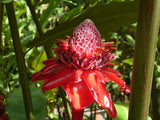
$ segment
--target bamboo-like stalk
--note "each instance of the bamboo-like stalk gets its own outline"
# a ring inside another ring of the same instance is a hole
[[[32,16],[37,28],[39,35],[42,36],[43,34],[42,27],[41,29],[40,23],[34,9],[33,5],[32,5],[30,0],[26,0],[28,6],[31,12]],[[59,87],[59,91],[63,101],[63,103],[67,113],[68,119],[71,120],[71,111],[69,105],[69,104],[66,99],[65,96],[66,96],[64,91],[63,88]],[[48,58],[53,58],[53,55],[51,47],[49,46],[44,45],[44,48],[46,52]]]
[[[9,2],[11,3],[5,4],[5,6],[6,8],[9,21],[10,28],[12,37],[13,40],[15,53],[18,67],[19,71],[20,81],[22,89],[23,95],[23,99],[25,107],[26,114],[27,118],[27,120],[35,120],[33,113],[32,103],[30,90],[29,86],[29,82],[26,68],[24,56],[21,45],[20,41],[20,37],[19,36],[17,24],[16,20],[15,13],[13,5],[13,2]]]
[[[139,15],[138,19],[136,37],[136,41],[134,59],[133,73],[131,87],[131,96],[130,103],[129,116],[129,120],[147,120],[148,116],[149,105],[150,97],[152,82],[153,71],[154,67],[155,53],[156,48],[158,31],[159,27],[160,13],[160,0],[140,0]]]

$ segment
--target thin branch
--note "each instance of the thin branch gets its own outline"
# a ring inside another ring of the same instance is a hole
[[[2,26],[3,16],[3,12],[4,4],[2,3],[0,3],[0,55],[2,55]]]
[[[43,33],[42,29],[38,20],[38,18],[35,12],[35,10],[30,0],[26,0],[28,6],[32,15],[32,17],[36,25],[39,35],[43,35]]]
[[[42,30],[42,28],[39,21],[36,13],[35,12],[34,6],[32,4],[30,0],[26,0],[28,6],[32,15],[32,17],[36,25],[38,33],[39,33],[39,36],[42,36],[44,34]],[[53,58],[53,55],[51,46],[48,46],[44,45],[44,48],[46,52],[48,58]]]

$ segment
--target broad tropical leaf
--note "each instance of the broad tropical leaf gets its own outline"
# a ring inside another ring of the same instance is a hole
[[[7,110],[10,120],[26,120],[24,104],[23,99],[22,92],[20,88],[16,89],[15,89],[13,93],[9,94],[9,96],[7,100],[7,106],[8,104]],[[47,110],[46,106],[47,104],[47,100],[45,96],[42,92],[40,88],[35,87],[34,84],[31,87],[31,93],[33,106],[34,110],[34,115],[35,113],[36,120],[44,120],[47,115]]]
[[[12,1],[13,0],[0,0],[0,3],[8,3]]]
[[[89,18],[90,19],[94,22],[96,26],[99,30],[103,38],[105,36],[107,32],[109,32],[117,30],[124,24],[129,24],[133,23],[137,21],[138,6],[138,2],[128,1],[126,2],[112,2],[109,4],[105,5],[97,4],[96,6],[87,8],[87,9],[82,12],[82,14],[69,21],[60,24],[52,30],[47,31],[43,36],[36,38],[31,42],[28,45],[30,48],[38,46],[45,44],[43,43],[50,45],[57,39],[63,39],[67,36],[65,35],[71,35],[72,32],[75,27],[85,19]]]

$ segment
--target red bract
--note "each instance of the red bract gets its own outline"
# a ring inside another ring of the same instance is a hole
[[[121,76],[121,73],[109,67],[115,65],[110,62],[117,57],[114,53],[113,55],[112,52],[115,48],[112,42],[104,43],[99,32],[92,21],[87,19],[79,25],[73,32],[72,36],[65,40],[59,40],[57,44],[59,48],[55,48],[54,50],[58,57],[58,59],[51,59],[44,61],[45,67],[41,71],[34,74],[32,78],[32,81],[44,80],[44,83],[42,87],[43,91],[52,89],[58,86],[62,86],[66,92],[73,109],[74,114],[76,110],[81,112],[79,114],[83,115],[82,112],[84,108],[88,106],[93,102],[100,104],[103,108],[107,108],[109,113],[112,118],[116,117],[116,111],[114,105],[108,92],[106,88],[105,82],[112,80],[118,84],[122,87],[124,87],[125,83],[119,76]],[[73,114],[73,119],[75,117]],[[79,113],[77,112],[75,115]]]
[[[4,107],[5,107],[3,103],[3,99],[5,98],[1,95],[0,96],[0,120],[9,120],[8,117],[8,116],[5,111]]]

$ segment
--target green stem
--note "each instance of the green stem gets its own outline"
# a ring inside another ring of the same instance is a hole
[[[96,120],[96,116],[97,112],[95,111],[97,111],[96,106],[95,104],[94,109],[94,119],[92,120]]]
[[[68,119],[71,120],[71,112],[69,104],[66,98],[65,97],[65,93],[62,87],[59,87],[59,91],[62,98],[63,103],[67,114]]]
[[[28,6],[32,15],[32,17],[36,25],[38,33],[39,33],[39,36],[42,36],[44,34],[42,30],[42,28],[39,21],[36,13],[35,12],[34,6],[32,4],[30,0],[26,0]],[[48,46],[44,45],[44,48],[46,52],[48,58],[53,58],[53,55],[51,46]]]
[[[28,5],[31,12],[32,16],[37,28],[39,35],[42,36],[43,34],[42,27],[41,29],[40,23],[34,9],[33,5],[32,5],[30,0],[26,0],[27,4]],[[65,96],[66,96],[64,90],[60,87],[59,86],[59,91],[63,101],[63,103],[67,113],[68,119],[71,120],[71,111],[69,105],[69,104],[66,99]],[[48,58],[53,58],[53,55],[51,46],[48,46],[44,45],[44,48],[46,52]]]
[[[58,104],[59,102],[58,103],[58,98],[57,96],[56,103],[57,101],[57,106],[58,116],[59,120],[62,120],[62,118],[60,110],[60,105]]]
[[[129,113],[129,120],[147,120],[148,118],[149,105],[152,82],[153,71],[154,67],[155,53],[156,48],[158,31],[159,27],[160,13],[160,0],[140,0],[139,14],[137,28],[136,37],[136,41],[134,59],[133,73],[131,87],[132,91],[131,92],[130,106]]]
[[[159,116],[158,107],[159,106],[158,103],[158,99],[156,85],[156,80],[155,75],[154,73],[153,78],[152,89],[151,94],[152,108],[153,114],[153,118],[152,119],[154,120],[158,120]]]
[[[111,120],[113,119],[109,116],[111,115],[109,114],[107,109],[104,109],[104,110],[107,114],[107,119],[105,120]]]
[[[36,25],[39,35],[43,35],[43,32],[41,27],[37,16],[35,12],[35,10],[31,2],[31,0],[26,0],[28,6],[32,15],[32,17]]]
[[[0,55],[2,55],[2,26],[3,16],[3,12],[4,4],[2,3],[0,3]]]
[[[95,103],[92,103],[90,107],[90,120],[92,120],[93,112],[92,114],[93,110],[93,104]]]
[[[3,55],[3,51],[2,42],[2,26],[3,22],[2,24],[3,19],[3,15],[4,5],[3,3],[0,3],[0,57],[4,56]],[[3,83],[3,87],[5,88],[5,82],[4,84],[5,78],[1,78],[1,79]],[[0,64],[0,68],[1,66],[3,69],[4,65],[2,64]]]
[[[22,87],[23,97],[25,108],[27,119],[28,120],[35,120],[33,113],[32,103],[31,99],[31,95],[29,86],[29,82],[27,74],[27,70],[26,68],[24,56],[21,45],[20,41],[19,32],[18,34],[18,29],[16,21],[15,13],[13,5],[13,2],[9,2],[11,3],[5,4],[6,8],[9,21],[11,33],[14,45],[15,52],[16,56],[17,63],[19,71],[20,81]]]

